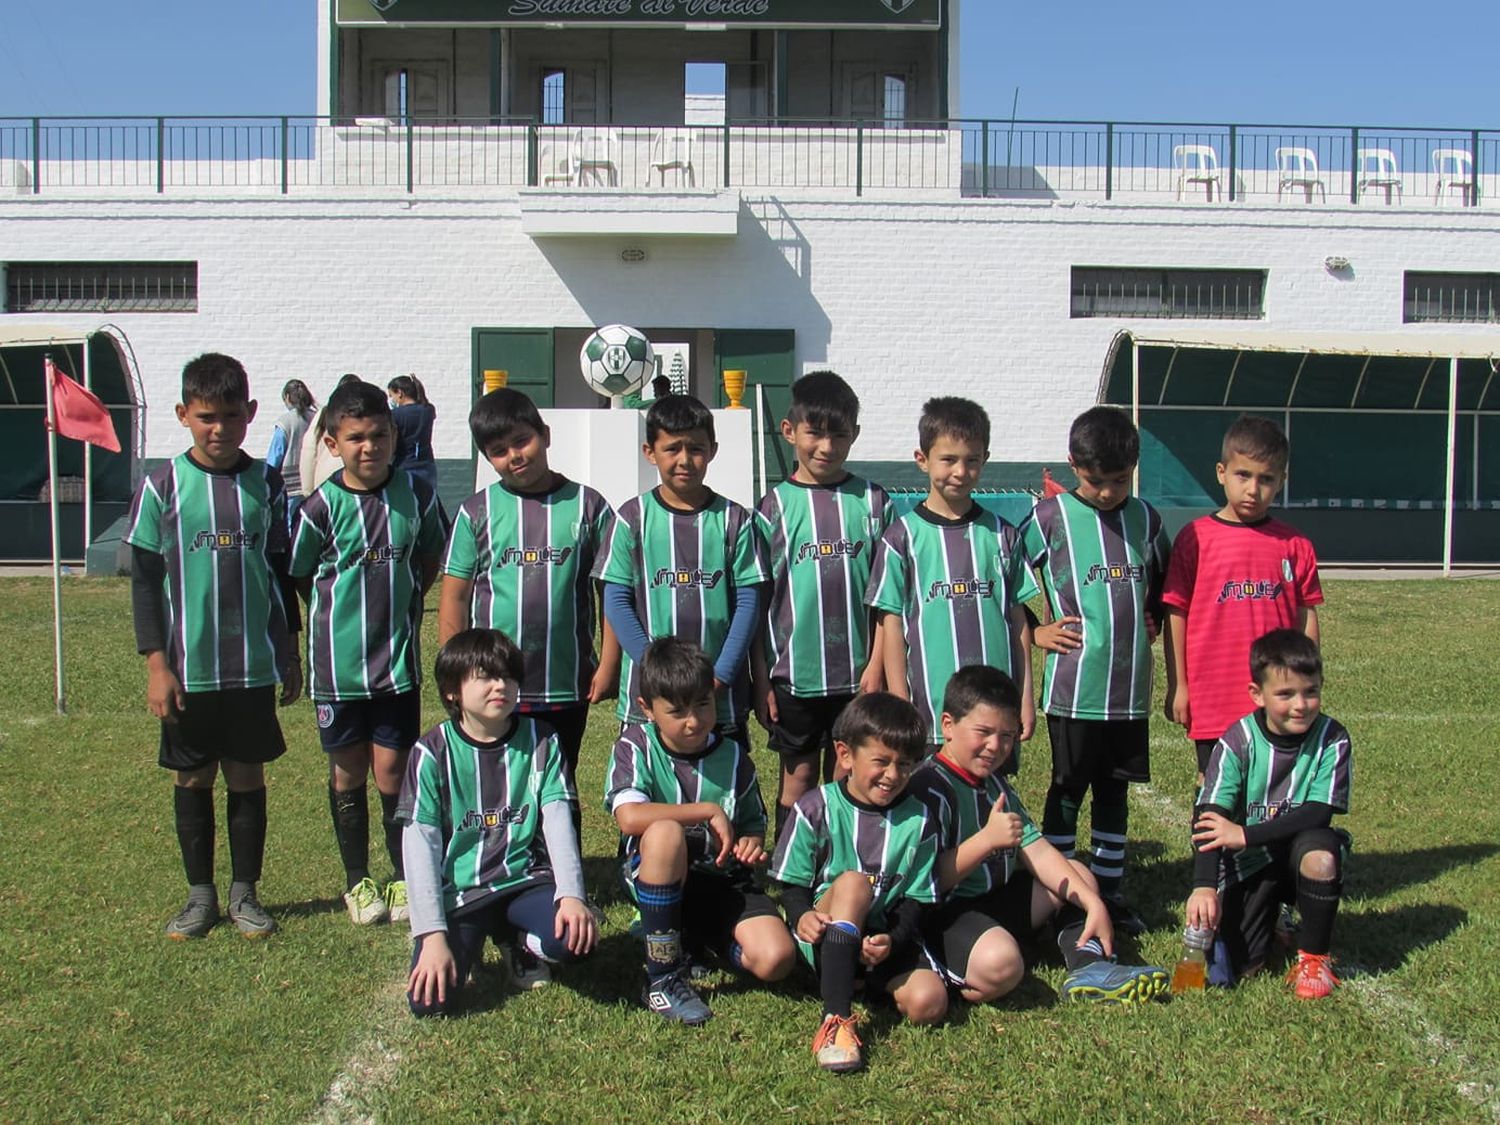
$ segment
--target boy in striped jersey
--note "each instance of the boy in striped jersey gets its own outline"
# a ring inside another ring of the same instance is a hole
[[[639,909],[644,939],[647,982],[641,996],[646,1006],[669,1020],[698,1026],[712,1015],[687,978],[687,954],[711,948],[735,966],[766,982],[783,978],[795,959],[791,938],[772,901],[761,891],[754,868],[765,863],[766,812],[752,760],[744,746],[715,731],[714,668],[705,653],[690,641],[667,636],[648,645],[642,665],[640,706],[649,722],[625,727],[615,746],[604,799],[622,834],[625,882]]]
[[[180,940],[205,936],[220,919],[214,876],[213,784],[222,770],[227,790],[227,823],[232,865],[229,916],[244,937],[272,935],[278,926],[256,897],[265,844],[267,815],[264,764],[284,754],[285,745],[276,715],[278,679],[282,707],[294,701],[301,691],[301,668],[289,631],[296,626],[295,606],[287,606],[279,586],[287,551],[285,497],[280,475],[240,449],[256,409],[243,365],[231,357],[209,352],[185,365],[177,419],[191,433],[191,448],[147,474],[133,502],[125,541],[132,546],[132,602],[137,647],[148,663],[147,708],[161,720],[159,765],[174,772],[174,819],[189,889],[188,903],[166,926],[167,937]]]
[[[825,1014],[811,1048],[820,1066],[831,1071],[851,1071],[864,1066],[863,1046],[856,1033],[851,1005],[857,973],[863,968],[868,992],[888,994],[906,1019],[917,1024],[937,1024],[947,1012],[947,987],[920,937],[923,908],[938,900],[936,825],[922,803],[905,793],[908,778],[923,754],[928,736],[925,720],[909,702],[884,691],[857,696],[840,715],[833,733],[842,779],[805,794],[794,807],[777,844],[770,875],[781,884],[783,905],[802,956],[818,973]]]
[[[1036,713],[1030,690],[1029,629],[1023,603],[1038,591],[1025,562],[1017,530],[1003,518],[977,504],[972,497],[989,455],[990,422],[979,404],[957,397],[938,397],[924,405],[915,460],[929,480],[929,492],[922,502],[888,526],[876,551],[865,599],[882,617],[879,625],[888,690],[912,700],[927,725],[929,752],[941,744],[940,705],[948,680],[958,668],[975,663],[987,663],[1011,674],[1022,688],[1022,740],[1030,738]]]
[[[1057,931],[1057,945],[1070,972],[1061,989],[1062,997],[1127,1003],[1149,1000],[1166,992],[1168,976],[1160,967],[1116,964],[1113,958],[1113,927],[1095,881],[1083,865],[1059,852],[1043,836],[1000,771],[1019,739],[1020,694],[1010,677],[987,665],[968,665],[950,679],[943,701],[944,748],[917,769],[909,789],[926,804],[940,826],[939,884],[948,897],[927,919],[923,932],[930,948],[940,957],[964,999],[977,1004],[1003,997],[1019,984],[1026,970],[1020,944],[1052,920]]]
[[[889,498],[882,487],[847,473],[844,466],[858,431],[859,399],[845,381],[831,370],[804,375],[792,385],[790,410],[781,424],[782,435],[796,452],[796,471],[763,498],[756,513],[768,545],[772,578],[764,628],[752,649],[752,695],[758,718],[769,734],[769,747],[782,757],[776,818],[778,833],[790,809],[805,792],[833,776],[832,726],[856,692],[884,689],[882,653],[871,644],[870,613],[863,601],[875,547],[893,515]]]
[[[1342,889],[1342,872],[1351,841],[1346,831],[1330,827],[1333,814],[1348,812],[1352,771],[1350,734],[1339,723],[1321,712],[1322,662],[1316,642],[1296,628],[1269,632],[1251,644],[1249,698],[1256,709],[1230,727],[1212,749],[1195,812],[1193,839],[1195,844],[1194,887],[1185,911],[1188,925],[1218,930],[1221,949],[1216,948],[1216,967],[1227,959],[1230,979],[1260,971],[1268,957],[1280,904],[1295,901],[1301,917],[1298,960],[1286,977],[1300,999],[1323,999],[1339,982],[1331,969],[1329,949]]]
[[[581,854],[569,811],[574,801],[553,727],[514,711],[525,664],[519,648],[500,631],[481,628],[462,631],[442,647],[435,664],[435,680],[449,718],[417,741],[408,760],[397,816],[402,825],[414,946],[407,990],[410,1010],[419,1017],[451,1012],[489,938],[501,946],[512,944],[512,979],[529,988],[551,979],[526,973],[547,961],[572,961],[591,953],[597,938],[596,924],[584,900]]]
[[[576,786],[576,768],[590,704],[604,700],[615,688],[619,673],[619,644],[605,621],[598,662],[594,657],[595,589],[590,577],[613,516],[600,493],[552,471],[548,464],[550,432],[532,400],[520,391],[503,387],[481,397],[470,412],[469,425],[476,446],[501,479],[463,502],[454,521],[444,562],[439,615],[439,644],[472,625],[498,629],[517,640],[525,659],[526,673],[517,710],[545,718],[557,731],[570,784]],[[575,830],[582,821],[575,806]]]
[[[712,491],[703,480],[717,449],[712,413],[692,396],[672,394],[655,401],[647,411],[645,457],[660,471],[660,486],[621,505],[607,544],[595,565],[594,576],[604,582],[604,609],[623,651],[617,714],[623,724],[647,721],[640,707],[640,661],[650,640],[673,634],[697,643],[712,659],[718,729],[743,744],[748,706],[747,652],[759,620],[760,585],[769,579],[764,546],[750,511]]]
[[[1128,823],[1128,782],[1148,782],[1152,662],[1151,652],[1170,546],[1160,515],[1149,504],[1130,494],[1132,476],[1139,457],[1139,434],[1123,411],[1101,405],[1078,416],[1070,427],[1068,460],[1078,480],[1075,490],[1039,500],[1020,531],[1027,564],[1040,570],[1050,621],[1033,632],[1036,645],[1046,650],[1042,694],[1052,752],[1052,777],[1043,814],[1043,833],[1066,857],[1074,856],[1080,807],[1092,788],[1092,872],[1118,931],[1143,934],[1146,924],[1128,907],[1122,892]]]
[[[346,880],[345,904],[355,924],[406,919],[408,910],[397,808],[408,751],[420,732],[420,660],[418,644],[424,594],[437,576],[444,533],[435,492],[424,482],[391,467],[394,430],[386,394],[373,385],[358,381],[338,387],[324,407],[325,443],[338,454],[343,465],[302,504],[292,546],[291,572],[309,605],[309,693],[315,703],[320,739],[330,763],[330,809]],[[369,874],[369,821],[366,778],[373,771],[381,802],[386,848],[395,874],[383,893]]]

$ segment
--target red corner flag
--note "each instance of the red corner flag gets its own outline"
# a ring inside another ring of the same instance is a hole
[[[1054,480],[1048,468],[1043,468],[1042,490],[1044,499],[1062,494],[1068,491],[1065,487]]]
[[[108,410],[98,397],[80,384],[58,370],[49,358],[44,361],[54,411],[56,432],[62,436],[96,445],[116,453],[122,450]]]

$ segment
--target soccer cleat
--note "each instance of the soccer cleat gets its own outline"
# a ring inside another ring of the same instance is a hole
[[[707,1022],[712,1016],[711,1010],[689,983],[685,969],[680,969],[654,980],[649,980],[641,992],[644,1005],[665,1018],[689,1026],[697,1026]]]
[[[254,890],[250,890],[229,903],[228,916],[243,937],[255,939],[268,937],[277,932],[278,926],[275,920],[259,902]]]
[[[1061,990],[1062,998],[1070,1000],[1085,1000],[1126,1004],[1147,1002],[1167,995],[1170,983],[1167,971],[1159,966],[1126,965],[1101,960],[1092,962],[1073,971],[1066,977]]]
[[[406,884],[404,880],[394,880],[387,884],[383,892],[383,900],[386,906],[389,921],[395,923],[408,921],[410,916],[408,902]]]
[[[175,940],[185,940],[202,938],[219,922],[220,916],[217,901],[210,899],[205,901],[190,899],[180,912],[168,922],[165,928],[165,933],[168,938]]]
[[[1294,992],[1298,999],[1320,999],[1328,997],[1334,988],[1342,983],[1332,971],[1330,955],[1324,954],[1314,954],[1299,950],[1297,963],[1290,968],[1286,977],[1287,983],[1294,983]]]
[[[1145,922],[1128,904],[1122,896],[1101,896],[1107,908],[1115,932],[1131,936],[1139,936],[1145,934],[1149,928]]]
[[[352,922],[357,925],[368,925],[385,921],[389,916],[389,910],[379,888],[371,878],[366,877],[344,894],[343,898]]]
[[[1233,988],[1237,982],[1237,975],[1226,945],[1222,939],[1216,939],[1209,953],[1206,984],[1211,987],[1222,988]]]
[[[839,1073],[862,1069],[864,1065],[863,1045],[855,1030],[856,1024],[855,1018],[826,1014],[812,1044],[812,1049],[819,1067],[829,1071]]]
[[[516,943],[506,947],[505,956],[511,986],[520,991],[531,991],[545,987],[553,981],[549,965],[543,960],[535,955],[521,943]]]

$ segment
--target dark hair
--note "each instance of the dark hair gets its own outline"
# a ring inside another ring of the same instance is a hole
[[[640,695],[649,705],[659,700],[673,706],[684,707],[713,694],[714,671],[712,662],[704,651],[695,643],[673,636],[665,636],[652,641],[643,654],[640,681]]]
[[[805,423],[815,428],[829,430],[853,431],[858,423],[860,405],[857,395],[844,379],[830,369],[807,373],[792,384],[790,405],[785,418],[793,427]]]
[[[660,398],[672,393],[672,382],[671,377],[665,374],[658,374],[652,378],[651,383],[653,398]]]
[[[959,721],[976,707],[984,705],[1019,714],[1021,703],[1020,691],[1010,676],[995,667],[982,664],[974,664],[960,668],[949,680],[942,699],[942,712]]]
[[[282,391],[282,399],[292,409],[301,414],[305,413],[315,407],[316,403],[307,385],[301,379],[291,379],[284,384]]]
[[[236,358],[220,353],[205,353],[189,361],[182,371],[181,400],[184,406],[195,401],[212,404],[244,404],[250,401],[248,377],[243,366]]]
[[[1071,425],[1068,438],[1069,454],[1075,468],[1108,473],[1116,473],[1134,468],[1139,461],[1140,441],[1138,432],[1126,414],[1117,407],[1097,406],[1078,416]]]
[[[960,397],[945,396],[931,398],[924,404],[919,426],[919,447],[925,455],[938,438],[946,436],[961,442],[979,444],[987,453],[990,445],[990,422],[987,414],[978,403]]]
[[[917,710],[909,701],[887,692],[874,692],[856,696],[840,714],[834,725],[832,737],[854,750],[872,741],[879,741],[902,758],[915,762],[922,757],[929,740],[929,728]]]
[[[659,434],[664,433],[679,435],[695,430],[703,430],[711,443],[716,443],[715,429],[712,415],[708,408],[695,397],[683,394],[669,394],[654,401],[648,409],[645,422],[647,443],[654,445]]]
[[[462,684],[476,675],[520,681],[524,674],[524,657],[519,647],[502,631],[486,628],[471,628],[455,634],[442,647],[435,660],[434,675],[442,703],[450,718],[458,720],[463,713],[458,698]]]
[[[391,413],[389,403],[384,393],[377,386],[361,381],[340,384],[329,398],[319,420],[323,431],[336,436],[338,428],[345,418],[359,419],[380,418],[390,419]]]
[[[1321,680],[1324,671],[1318,644],[1300,630],[1289,628],[1283,628],[1266,633],[1252,644],[1250,654],[1250,671],[1252,680],[1258,685],[1264,685],[1268,668],[1279,668],[1291,673]]]
[[[544,436],[548,431],[538,409],[530,397],[521,391],[510,388],[499,388],[485,394],[476,401],[469,414],[469,427],[475,444],[482,455],[488,445],[507,436],[518,427],[525,426]]]
[[[341,375],[335,387],[341,387],[358,382],[362,382],[361,378],[357,373],[349,372]]]
[[[427,405],[428,401],[423,385],[413,373],[392,378],[387,385],[387,390],[391,392],[397,392],[419,404]]]
[[[1230,426],[1223,438],[1220,461],[1227,464],[1234,454],[1270,464],[1278,473],[1286,470],[1289,454],[1289,444],[1281,428],[1271,419],[1256,415],[1242,414]]]

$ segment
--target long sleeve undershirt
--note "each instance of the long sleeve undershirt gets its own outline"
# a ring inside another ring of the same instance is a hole
[[[1258,824],[1245,826],[1246,847],[1271,845],[1294,837],[1302,831],[1327,827],[1330,823],[1335,810],[1330,805],[1317,802],[1305,802],[1288,812]],[[1194,851],[1194,887],[1217,887],[1222,849],[1216,848],[1206,851]],[[1219,806],[1203,805],[1195,810],[1194,822],[1205,812],[1213,812],[1232,820],[1231,812]]]
[[[757,585],[736,587],[734,609],[728,632],[721,650],[714,659],[715,676],[722,683],[733,683],[744,663],[759,619],[760,589]],[[606,582],[603,589],[604,611],[622,647],[633,661],[640,662],[650,639],[637,613],[633,588],[620,583]]]

